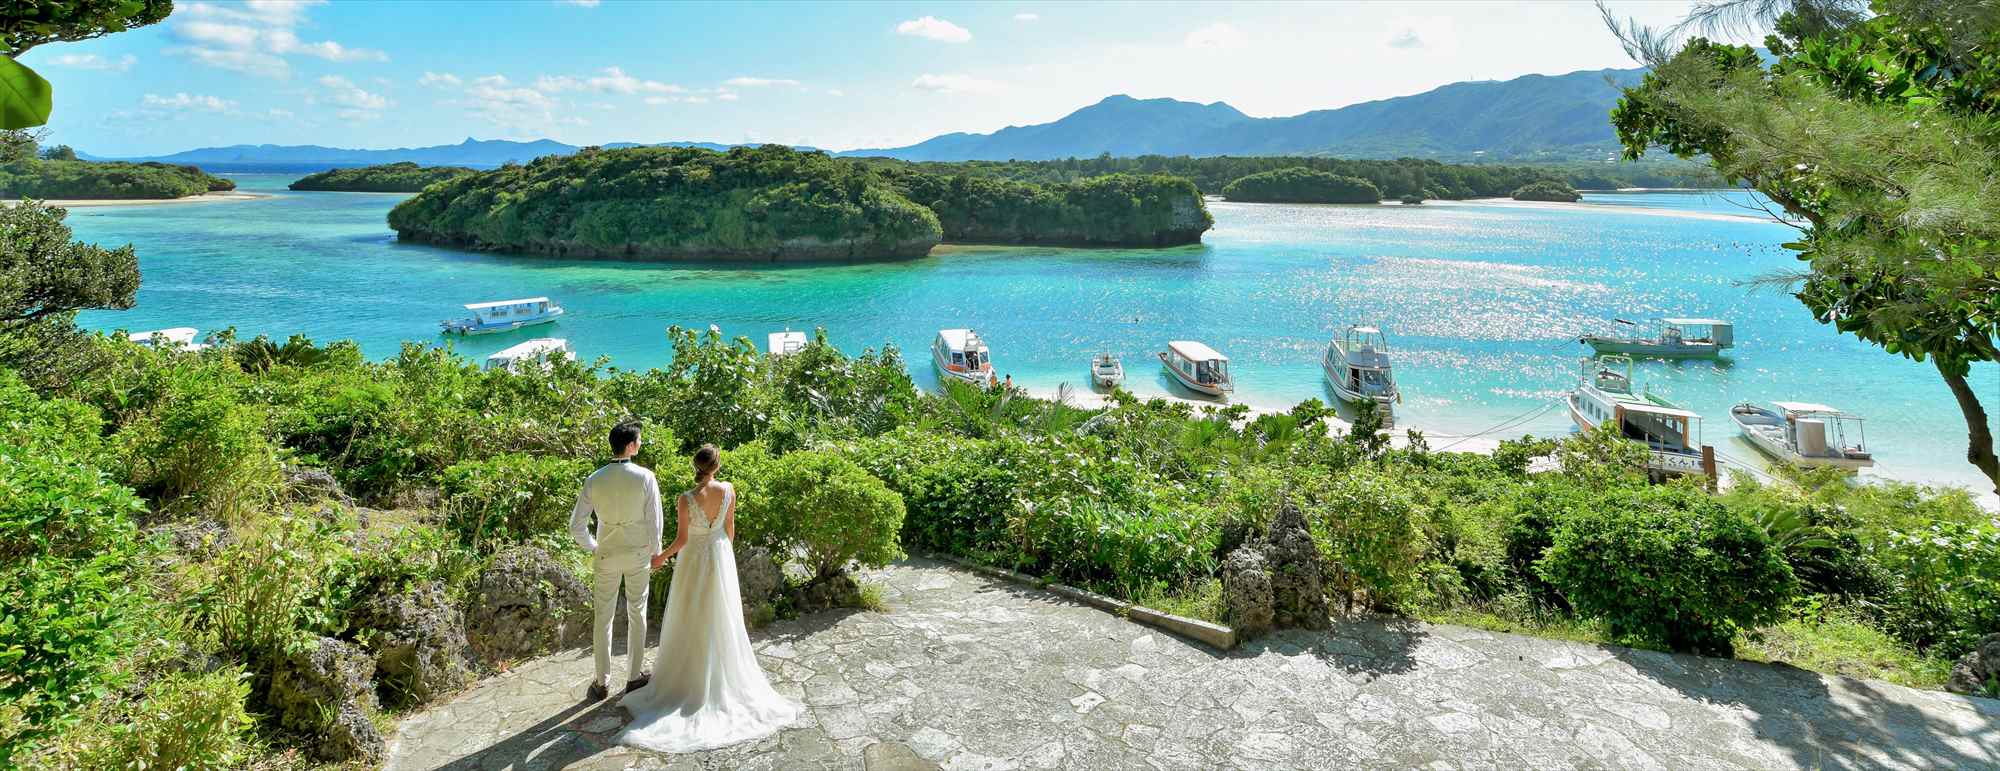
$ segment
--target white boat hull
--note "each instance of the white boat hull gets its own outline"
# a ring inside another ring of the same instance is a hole
[[[562,314],[558,312],[535,318],[516,321],[501,325],[488,324],[478,325],[465,324],[461,321],[444,323],[444,333],[472,336],[507,332],[556,321]]]
[[[934,349],[933,354],[933,365],[941,379],[958,381],[981,387],[988,387],[996,383],[996,378],[990,369],[965,371],[951,369],[941,357],[939,353]]]
[[[1732,410],[1731,417],[1743,438],[1761,453],[1775,460],[1796,466],[1834,468],[1850,471],[1856,471],[1874,466],[1873,458],[1806,456],[1799,453],[1782,438],[1783,429],[1768,431],[1759,428],[1776,428],[1753,426],[1746,423]]]
[[[1203,384],[1187,376],[1171,365],[1167,360],[1167,356],[1163,352],[1160,356],[1163,368],[1176,383],[1189,390],[1202,394],[1223,399],[1227,399],[1229,392],[1233,387],[1230,383],[1210,384]]]
[[[1376,405],[1378,413],[1382,418],[1384,428],[1393,427],[1394,409],[1397,401],[1395,396],[1373,396],[1363,394],[1348,387],[1345,373],[1341,372],[1338,365],[1323,361],[1323,375],[1337,398],[1348,403],[1355,404],[1372,400]]]

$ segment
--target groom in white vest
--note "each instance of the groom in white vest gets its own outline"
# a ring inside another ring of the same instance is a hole
[[[640,451],[640,426],[635,422],[621,422],[610,431],[609,440],[614,459],[591,475],[584,483],[571,517],[570,528],[577,543],[594,554],[594,597],[593,650],[595,658],[595,676],[588,693],[592,701],[607,699],[614,606],[622,583],[627,616],[628,692],[646,684],[650,678],[643,673],[650,566],[651,557],[661,551],[663,524],[661,499],[655,474],[630,460]],[[598,524],[595,535],[590,531],[589,520],[594,513]]]

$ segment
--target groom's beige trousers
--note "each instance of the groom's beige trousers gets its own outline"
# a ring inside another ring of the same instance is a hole
[[[595,659],[596,683],[606,684],[610,668],[610,641],[614,630],[616,605],[621,583],[625,591],[625,608],[628,627],[626,651],[628,660],[627,681],[635,680],[642,674],[645,654],[651,552],[633,552],[619,555],[597,555],[594,566],[594,587],[593,648]]]

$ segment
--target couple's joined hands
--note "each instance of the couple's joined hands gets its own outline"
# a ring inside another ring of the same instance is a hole
[[[666,552],[660,552],[652,557],[650,561],[650,566],[652,570],[658,570],[673,556]]]

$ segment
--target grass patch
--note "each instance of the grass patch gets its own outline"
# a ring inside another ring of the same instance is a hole
[[[1555,613],[1518,615],[1481,607],[1464,606],[1422,610],[1415,616],[1426,623],[1462,626],[1494,632],[1509,633],[1589,644],[1619,644],[1596,622]]]
[[[1174,615],[1221,624],[1225,624],[1221,581],[1212,577],[1192,587],[1170,592],[1158,587],[1140,594],[1130,600],[1135,604]]]
[[[885,613],[890,610],[885,598],[885,590],[879,582],[859,582],[858,606],[865,610],[881,613]]]
[[[1873,679],[1916,688],[1940,690],[1948,678],[1952,665],[1950,661],[1922,655],[1844,611],[1834,610],[1817,615],[1795,618],[1758,630],[1758,634],[1738,641],[1738,657],[1747,660],[1788,664],[1821,673]]]

